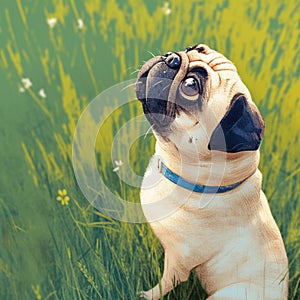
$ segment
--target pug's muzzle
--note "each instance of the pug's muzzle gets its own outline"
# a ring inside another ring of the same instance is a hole
[[[144,65],[139,74],[136,86],[136,91],[138,99],[142,102],[145,115],[155,131],[165,135],[174,119],[175,118],[177,106],[173,100],[168,103],[169,95],[173,80],[175,79],[176,75],[180,68],[181,63],[181,59],[179,55],[175,53],[168,53],[163,56],[154,58]]]
[[[168,131],[170,125],[173,121],[176,115],[180,113],[180,110],[189,109],[192,103],[188,98],[192,97],[200,108],[201,106],[201,98],[203,94],[203,88],[207,74],[205,70],[193,70],[195,74],[195,78],[191,77],[187,77],[185,81],[181,82],[187,73],[188,65],[187,57],[179,53],[169,52],[162,56],[153,58],[144,65],[139,73],[136,88],[137,98],[142,101],[144,112],[152,127],[155,131],[161,135],[165,135]],[[176,93],[181,84],[182,94]],[[186,94],[186,99],[184,96],[184,91]]]
[[[161,56],[155,57],[146,62],[139,72],[136,84],[136,96],[142,102],[143,110],[155,134],[166,137],[170,134],[170,128],[176,117],[182,113],[198,115],[210,101],[217,101],[213,97],[220,89],[229,90],[236,93],[223,94],[229,98],[228,109],[212,134],[208,146],[208,150],[217,150],[227,152],[235,152],[253,150],[257,150],[263,137],[264,129],[264,122],[255,104],[249,98],[248,91],[243,84],[239,90],[240,81],[238,77],[235,66],[225,57],[207,46],[199,44],[179,52],[169,52]],[[232,87],[225,87],[231,83]]]

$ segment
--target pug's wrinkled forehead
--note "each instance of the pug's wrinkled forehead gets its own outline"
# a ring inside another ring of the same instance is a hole
[[[187,60],[185,58],[186,55],[188,59],[188,66],[185,64],[182,65],[183,69],[187,67],[192,68],[196,65],[196,66],[203,65],[206,69],[210,69],[215,72],[233,72],[237,73],[237,70],[233,63],[229,60],[223,55],[216,51],[211,49],[207,45],[203,44],[198,44],[192,47],[188,47],[183,51],[177,52],[183,60]],[[233,75],[232,73],[228,76],[232,77]]]
[[[197,62],[201,61],[208,65],[212,70],[217,71],[230,71],[237,72],[236,68],[230,60],[229,60],[223,55],[214,50],[210,49],[207,45],[201,44],[194,45],[196,46],[186,48],[186,49],[182,52],[187,54],[189,61],[192,66],[192,62]]]
[[[212,70],[211,75],[213,78],[214,84],[216,85],[220,84],[221,79],[231,78],[232,79],[238,77],[237,70],[233,63],[229,60],[223,55],[214,50],[210,49],[207,45],[199,44],[192,47],[186,48],[184,52],[180,52],[181,56],[187,55],[189,62],[189,67],[192,68],[195,64],[196,66],[203,65],[208,71]]]

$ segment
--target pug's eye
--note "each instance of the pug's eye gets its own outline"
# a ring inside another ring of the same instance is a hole
[[[182,94],[188,98],[193,98],[189,100],[196,100],[195,97],[196,95],[197,97],[200,91],[198,82],[195,78],[191,77],[187,77],[181,84],[180,89]]]

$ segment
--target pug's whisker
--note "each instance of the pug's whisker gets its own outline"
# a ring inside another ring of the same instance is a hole
[[[140,68],[136,68],[132,66],[130,67],[129,67],[123,72],[121,73],[132,76],[133,75],[136,73],[138,73],[141,68],[141,66],[138,67]],[[131,71],[132,70],[134,71]]]
[[[135,86],[136,84],[137,83],[132,83],[128,85],[121,89],[121,91],[123,91],[132,86]]]
[[[151,87],[154,87],[158,85],[164,81],[162,80],[159,81],[152,85],[154,86]]]
[[[152,129],[153,129],[153,125],[151,125],[146,132],[144,136],[144,141],[146,139]]]
[[[130,73],[130,75],[132,75],[139,72],[140,70],[140,68],[137,69]]]
[[[138,66],[138,68],[142,68],[142,66],[143,66],[145,61],[144,60],[142,61],[141,62]]]
[[[155,56],[152,52],[147,50],[147,51],[152,57],[156,57]]]
[[[135,68],[132,66],[128,66],[130,67],[126,68],[124,72],[126,72],[126,74],[129,70]]]
[[[135,84],[136,87],[144,82],[140,81],[137,81]]]
[[[163,92],[168,88],[170,87],[168,85],[164,87],[161,91],[161,94]]]

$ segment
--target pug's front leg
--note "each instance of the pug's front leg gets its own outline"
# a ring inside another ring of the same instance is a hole
[[[167,255],[167,253],[165,253],[164,267],[163,276],[160,283],[155,286],[151,289],[147,291],[143,291],[140,293],[140,297],[149,300],[158,300],[162,296],[166,294],[181,282],[183,282],[187,280],[190,274],[190,270],[185,269],[180,260],[171,255]]]

